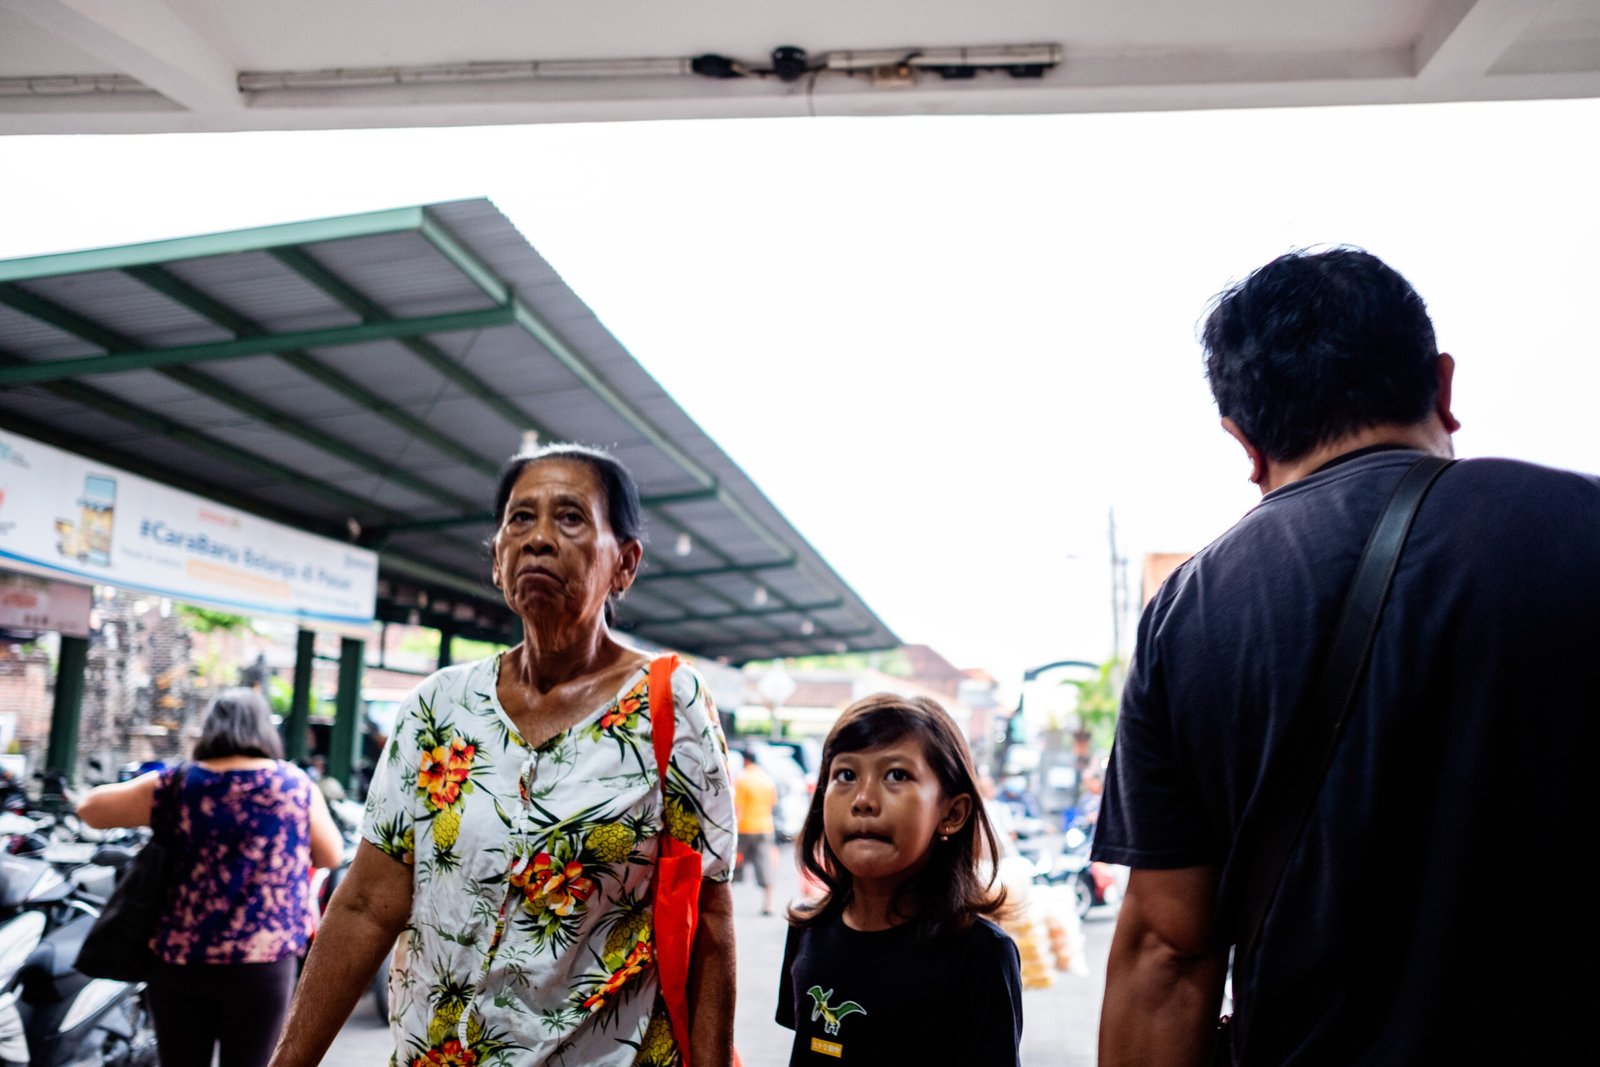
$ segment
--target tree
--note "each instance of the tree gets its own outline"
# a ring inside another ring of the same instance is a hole
[[[1106,661],[1101,665],[1095,677],[1087,679],[1071,679],[1062,683],[1077,688],[1078,694],[1076,710],[1080,720],[1080,730],[1099,748],[1108,749],[1114,739],[1121,694],[1122,662],[1114,658]]]

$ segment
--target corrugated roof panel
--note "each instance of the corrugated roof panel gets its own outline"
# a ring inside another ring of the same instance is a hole
[[[422,403],[457,394],[459,390],[450,379],[430,366],[398,341],[386,340],[316,350],[315,355],[321,364],[357,382],[389,404],[401,407]]]
[[[304,420],[305,424],[324,434],[378,458],[386,464],[419,476],[455,492],[455,484],[481,475],[464,467],[453,457],[446,456],[429,443],[388,420],[365,410],[347,409],[334,415]]]
[[[69,416],[80,407],[77,402],[62,397],[42,386],[34,385],[22,385],[0,389],[0,410],[13,411],[26,416],[31,420],[52,421],[57,418]]]
[[[324,417],[349,410],[352,402],[341,393],[324,385],[274,355],[263,355],[234,360],[220,361],[204,365],[203,373],[219,382],[249,394],[277,409],[292,412],[303,418]]]
[[[104,350],[67,332],[0,303],[0,354],[25,357],[31,361],[37,361],[98,355]]]
[[[399,232],[307,245],[302,250],[394,317],[413,317],[489,307],[489,302],[480,289],[456,268],[419,232]]]
[[[464,398],[456,391],[423,407],[408,409],[420,420],[483,457],[497,466],[517,451],[523,427],[514,426],[497,412],[487,408],[479,400]]]
[[[509,396],[537,394],[582,388],[570,371],[548,356],[519,326],[508,326],[431,337],[433,343],[456,358],[464,368]]]
[[[270,332],[288,332],[358,324],[361,318],[297,274],[267,252],[250,252],[174,262],[163,268],[189,286]]]
[[[288,483],[268,483],[253,487],[250,491],[252,496],[268,507],[306,516],[308,520],[323,525],[325,535],[334,535],[344,526],[345,520],[353,514],[351,508],[317,494],[308,493],[304,487]],[[362,518],[362,513],[354,512],[355,517]]]
[[[114,396],[131,405],[145,409],[164,418],[185,414],[183,405],[197,395],[191,389],[156,370],[136,370],[109,374],[80,376],[78,380]]]
[[[95,441],[104,445],[120,445],[126,439],[146,433],[127,421],[95,409],[73,404],[69,407],[50,410],[29,407],[8,390],[0,390],[0,396],[4,397],[4,410],[17,410],[18,414],[28,419],[51,423],[62,432],[71,436]]]
[[[47,300],[142,348],[168,348],[231,339],[232,335],[184,306],[152,290],[125,274],[114,271],[99,271],[91,273],[44,278],[17,283],[17,288]]]
[[[323,474],[317,480],[330,484],[370,501],[381,508],[402,514],[418,513],[435,507],[439,504],[433,497],[417,492],[383,475],[363,470],[346,475],[334,476]]]
[[[302,473],[305,477],[327,483],[350,478],[370,476],[357,466],[337,458],[291,434],[257,424],[237,427],[229,433],[230,443],[275,463]]]

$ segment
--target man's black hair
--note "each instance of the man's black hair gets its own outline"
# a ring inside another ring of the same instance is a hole
[[[1219,296],[1204,325],[1202,338],[1209,382],[1219,408],[1269,459],[1292,462],[1323,444],[1374,425],[1409,425],[1424,420],[1437,398],[1437,341],[1422,298],[1400,274],[1366,251],[1343,247],[1321,252],[1296,251],[1277,258]]]

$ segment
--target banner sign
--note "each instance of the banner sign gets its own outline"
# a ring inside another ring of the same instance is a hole
[[[28,631],[54,631],[66,636],[85,637],[89,636],[92,593],[89,586],[75,585],[0,571],[0,628]]]
[[[235,614],[286,619],[303,625],[366,632],[374,616],[377,558],[374,552],[299,531],[0,429],[0,567],[48,577],[108,584],[207,606]]]

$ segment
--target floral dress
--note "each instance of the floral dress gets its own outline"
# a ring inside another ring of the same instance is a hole
[[[679,1058],[657,994],[649,905],[657,836],[663,829],[702,852],[704,877],[723,882],[730,876],[735,837],[725,744],[711,698],[695,671],[681,665],[672,675],[676,722],[664,804],[653,752],[646,668],[633,673],[614,699],[536,749],[528,747],[496,698],[499,658],[444,669],[424,681],[406,700],[369,792],[362,835],[378,849],[413,866],[413,908],[401,962],[390,975],[391,1028],[396,1042],[395,1063],[409,1067],[584,1067],[676,1064]]]
[[[302,770],[280,760],[267,768],[214,771],[192,762],[162,771],[156,788],[154,822],[172,819],[180,857],[167,904],[157,924],[153,945],[160,960],[173,965],[268,963],[302,952],[311,933],[309,821],[314,786]],[[164,809],[170,783],[181,774],[173,813]]]

